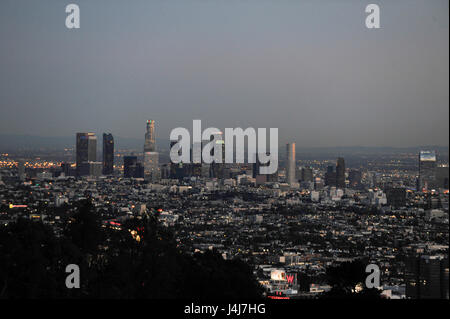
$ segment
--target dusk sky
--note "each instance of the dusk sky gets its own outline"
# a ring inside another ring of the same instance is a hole
[[[353,0],[271,0],[167,0],[161,1],[89,0],[53,1],[1,0],[0,5],[0,134],[26,134],[44,136],[75,136],[76,132],[90,131],[98,133],[109,132],[118,137],[144,138],[146,118],[156,120],[156,134],[159,139],[169,139],[170,129],[180,126],[192,129],[192,119],[201,119],[204,127],[279,127],[280,144],[289,141],[296,142],[299,147],[356,146],[386,146],[449,145],[449,37],[448,0],[361,1]],[[65,6],[71,2],[79,5],[81,12],[81,28],[70,30],[65,27]],[[365,7],[370,3],[378,3],[381,9],[381,29],[367,29]]]

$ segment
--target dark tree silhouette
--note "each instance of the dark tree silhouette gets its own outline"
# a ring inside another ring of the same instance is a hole
[[[225,261],[217,252],[209,251],[203,254],[189,254],[180,250],[170,231],[159,224],[156,214],[149,214],[140,219],[133,219],[123,223],[121,230],[103,228],[90,200],[80,203],[61,237],[56,237],[50,227],[30,220],[20,220],[0,229],[0,298],[185,298],[208,299],[235,298],[258,298],[262,296],[262,290],[253,275],[251,268],[240,260]],[[65,269],[68,264],[77,264],[80,268],[81,289],[67,289],[65,285],[66,274]]]
[[[65,232],[66,237],[70,240],[85,253],[94,253],[98,250],[98,245],[104,241],[104,234],[100,226],[101,226],[100,218],[93,208],[91,201],[88,199],[81,202],[77,207],[77,211],[71,219],[69,224],[67,226]]]
[[[51,228],[41,223],[20,219],[15,223],[10,224],[0,230],[0,298],[55,298],[68,296],[69,292],[65,285],[65,266],[70,263],[77,263],[82,264],[82,257],[77,247],[64,239],[58,240],[54,235]]]

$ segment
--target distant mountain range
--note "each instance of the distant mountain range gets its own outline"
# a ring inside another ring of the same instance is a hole
[[[0,151],[27,150],[40,150],[44,149],[51,150],[61,150],[65,148],[73,148],[75,145],[75,135],[71,137],[46,137],[27,135],[0,134]],[[301,147],[297,146],[296,153],[309,154],[365,154],[381,154],[410,153],[417,153],[421,150],[435,150],[442,156],[448,156],[449,150],[449,146],[426,145],[428,146],[404,147],[366,147],[362,146],[344,147]],[[143,148],[144,138],[129,138],[115,137],[115,144],[117,149],[134,149],[138,150]],[[169,140],[157,139],[156,141],[158,149],[166,152],[169,148]],[[102,137],[98,135],[98,148],[101,149]],[[280,155],[284,157],[284,145],[280,145]]]

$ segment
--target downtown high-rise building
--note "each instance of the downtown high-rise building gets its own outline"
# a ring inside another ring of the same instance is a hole
[[[132,156],[125,156],[123,157],[124,177],[127,178],[143,178],[144,176],[144,168],[141,163],[138,162],[137,156],[136,156],[130,155]]]
[[[97,155],[97,138],[94,133],[76,133],[76,172],[77,176],[83,176],[91,174],[91,166],[96,165]]]
[[[147,152],[156,152],[155,132],[155,121],[150,119],[151,120],[147,120],[146,127],[145,139],[144,148],[144,153]]]
[[[310,167],[302,167],[300,171],[300,177],[299,179],[303,182],[313,182],[314,176],[313,169]]]
[[[362,178],[362,174],[360,170],[353,169],[349,171],[349,184],[351,188],[359,187],[361,184]]]
[[[170,165],[170,171],[169,176],[171,177],[169,178],[182,180],[185,176],[185,171],[186,171],[184,166],[185,164],[181,162],[179,163],[175,163],[171,162]],[[177,141],[171,141],[170,144],[170,151],[177,143]],[[181,155],[181,149],[178,149],[178,155]]]
[[[447,165],[441,165],[437,167],[435,172],[436,172],[435,176],[436,180],[436,187],[441,188],[448,189],[449,187],[449,166]]]
[[[215,154],[215,147],[212,148],[210,153],[214,160],[210,165],[210,178],[216,178],[221,179],[225,178],[225,142],[223,138],[223,132],[219,131],[211,134],[210,138],[210,142],[215,141],[217,148],[221,152],[219,154]],[[220,163],[215,160],[216,155]]]
[[[435,186],[436,176],[436,155],[435,151],[420,151],[419,156],[419,167],[418,190],[426,190],[430,189]]]
[[[289,143],[287,144],[286,145],[286,180],[289,185],[293,185],[296,181],[296,169],[295,148],[295,143]]]
[[[346,185],[345,180],[346,180],[345,173],[345,162],[344,158],[340,157],[337,159],[336,170],[336,187],[339,188],[345,188]]]
[[[159,154],[156,150],[155,125],[155,121],[150,119],[151,120],[147,120],[144,147],[144,152],[143,161],[144,171],[145,177],[153,181],[158,180],[160,175],[159,172]]]
[[[190,175],[193,177],[202,177],[202,158],[201,154],[202,150],[202,143],[200,142],[194,142],[190,151],[190,157],[191,161],[190,168]]]
[[[330,165],[328,166],[324,176],[324,181],[326,186],[331,186],[329,187],[336,186],[336,174],[335,167]]]
[[[105,175],[112,175],[114,170],[114,139],[111,133],[104,133],[103,136],[103,162],[102,173]]]
[[[260,168],[266,166],[270,166],[270,161],[264,164],[261,163],[260,158],[263,154],[254,154],[254,162],[252,165],[252,177],[256,179],[256,183],[258,184],[262,184],[266,182],[272,182],[270,183],[278,182],[278,172],[276,172],[272,174],[261,174],[260,172]],[[271,153],[266,153],[267,157]]]

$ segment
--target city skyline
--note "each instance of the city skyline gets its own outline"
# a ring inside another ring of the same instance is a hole
[[[137,152],[138,154],[145,155],[146,153],[159,154],[156,150],[158,144],[156,141],[163,144],[163,150],[168,151],[169,153],[175,142],[168,140],[166,144],[164,139],[157,139],[155,132],[155,120],[146,120],[146,130],[144,140],[144,145],[143,152],[141,152],[137,149],[129,149],[133,156]],[[416,148],[420,149],[419,153],[420,163],[424,157],[426,160],[429,155],[428,160],[436,161],[438,152],[435,148],[445,149],[445,146],[429,145],[419,145],[411,148]],[[292,153],[295,161],[295,154],[297,154],[295,140],[289,142],[279,146],[279,150],[286,150],[285,154],[286,160]],[[112,153],[114,153],[114,141],[117,137],[113,134],[109,132],[107,133],[103,132],[100,136],[103,135],[103,150],[101,153],[104,157],[105,147],[105,137],[109,140],[107,143],[112,143]],[[76,132],[77,136],[80,134],[87,134],[96,138],[96,132],[88,132],[82,133]],[[345,165],[342,161],[342,157],[338,157],[338,162],[337,166],[343,166],[345,171]],[[354,146],[347,149],[357,149],[360,147],[370,149],[371,147]],[[247,153],[248,141],[244,142],[245,153]],[[338,149],[339,145],[334,147],[324,148],[325,149]],[[190,143],[191,147],[195,145],[195,143]],[[340,179],[342,179],[342,172],[340,172]],[[141,139],[135,139],[141,143]],[[99,149],[95,153],[100,154]],[[448,149],[447,153],[442,154],[448,156]],[[78,143],[78,136],[76,139],[76,143]],[[165,146],[169,146],[166,150]],[[289,150],[293,147],[293,151]],[[301,148],[298,152],[302,152]],[[74,144],[75,148],[76,151],[76,144]],[[383,149],[383,146],[378,149]],[[257,152],[253,154],[256,156]],[[283,158],[283,152],[281,152],[281,153]],[[338,164],[341,159],[340,165]],[[201,141],[207,141],[207,139]],[[376,150],[376,147],[372,148]],[[388,150],[390,147],[386,147]],[[111,153],[111,150],[107,151]],[[397,149],[402,149],[401,147]]]

